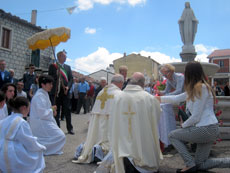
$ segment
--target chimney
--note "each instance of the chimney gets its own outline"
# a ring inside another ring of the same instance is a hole
[[[31,17],[31,24],[37,25],[36,24],[37,14],[37,10],[32,10]]]
[[[126,57],[126,53],[124,51],[124,57]]]

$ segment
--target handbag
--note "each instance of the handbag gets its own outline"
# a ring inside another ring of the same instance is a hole
[[[181,109],[179,109],[178,113],[178,117],[182,119],[184,123],[189,117],[186,113],[186,112]]]

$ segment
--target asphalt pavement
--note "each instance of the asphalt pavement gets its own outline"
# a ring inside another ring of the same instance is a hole
[[[61,127],[64,133],[66,133],[66,143],[64,147],[64,154],[60,155],[47,156],[45,157],[46,167],[43,173],[93,173],[98,165],[94,164],[75,164],[70,161],[73,159],[76,148],[79,144],[85,141],[87,133],[88,127],[88,121],[91,114],[72,114],[72,124],[74,128],[75,135],[67,134],[66,123],[65,121],[61,121]],[[183,168],[184,166],[183,161],[179,155],[175,150],[173,150],[167,154],[161,162],[159,172],[162,173],[175,173],[177,168]],[[223,140],[225,141],[218,142],[214,145],[211,153],[213,157],[230,157],[230,140]],[[230,169],[213,169],[208,172],[211,173],[229,173]]]

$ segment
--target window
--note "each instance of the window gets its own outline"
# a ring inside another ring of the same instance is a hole
[[[224,61],[223,60],[219,60],[219,65],[220,67],[224,67]]]
[[[5,27],[2,27],[1,30],[1,47],[7,49],[11,49],[11,42],[12,34],[12,30]]]

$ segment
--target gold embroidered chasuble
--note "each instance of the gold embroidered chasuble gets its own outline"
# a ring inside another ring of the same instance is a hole
[[[160,149],[159,143],[158,128],[158,122],[160,118],[161,112],[160,105],[158,101],[151,95],[145,91],[139,86],[135,85],[129,85],[115,98],[114,105],[112,110],[111,117],[112,127],[110,127],[111,131],[111,142],[113,153],[115,165],[116,172],[124,173],[123,157],[128,157],[133,159],[135,166],[149,171],[156,171],[159,167],[159,163],[162,156]]]
[[[95,102],[94,106],[92,110],[88,131],[86,140],[81,155],[78,159],[79,163],[90,163],[92,154],[92,148],[97,144],[101,146],[105,154],[109,151],[110,147],[108,137],[109,121],[112,105],[113,107],[114,96],[119,94],[121,91],[116,85],[112,84],[111,84],[102,89],[102,90],[98,95]]]

